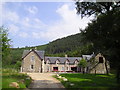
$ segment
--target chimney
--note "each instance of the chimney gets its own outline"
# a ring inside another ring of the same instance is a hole
[[[67,56],[69,55],[65,54],[65,58],[69,57]]]

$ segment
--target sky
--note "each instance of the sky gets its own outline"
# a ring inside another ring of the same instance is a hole
[[[81,19],[80,15],[77,15],[76,12],[77,12],[75,8],[76,7],[74,3],[72,2],[4,2],[6,3],[2,3],[2,9],[0,7],[0,10],[2,10],[1,19],[2,19],[2,23],[0,23],[0,25],[2,25],[7,28],[8,28],[9,32],[8,30],[9,35],[8,35],[12,42],[11,43],[12,47],[16,48],[17,47],[33,46],[42,45],[46,44],[54,40],[65,37],[71,35],[79,33],[81,31],[78,29],[84,29],[87,25],[88,22],[94,18],[92,17],[86,17],[82,19]]]

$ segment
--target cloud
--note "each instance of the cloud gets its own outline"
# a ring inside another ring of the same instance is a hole
[[[13,34],[14,35],[19,31],[19,27],[13,24],[10,24],[9,27],[9,32]]]
[[[29,13],[27,15],[21,14],[24,12],[18,12],[13,9],[8,9],[8,7],[5,11],[4,16],[5,21],[8,25],[10,29],[9,32],[12,33],[12,37],[13,35],[18,38],[22,41],[26,40],[26,38],[33,42],[34,43],[38,42],[39,43],[41,44],[41,42],[48,43],[50,41],[60,38],[65,37],[69,35],[75,34],[80,32],[79,29],[80,28],[84,29],[86,27],[89,20],[89,19],[93,19],[91,17],[89,18],[85,18],[81,19],[76,13],[76,10],[73,8],[71,8],[70,4],[65,4],[55,10],[56,14],[61,18],[55,20],[53,17],[53,19],[49,19],[51,23],[49,23],[45,24],[42,20],[44,20],[44,18],[40,19],[38,15],[35,13],[38,13],[38,8],[34,6],[28,7],[29,8],[23,7],[26,12],[26,9]],[[35,15],[30,15],[30,14],[34,14]]]
[[[36,14],[38,12],[38,8],[34,6],[27,8],[27,11],[32,14]]]
[[[90,21],[88,20],[93,18],[92,17],[88,18],[87,17],[82,19],[81,20],[80,16],[77,15],[75,9],[70,9],[70,4],[65,4],[63,5],[59,8],[56,10],[56,13],[62,18],[49,25],[47,25],[49,26],[44,29],[46,29],[45,33],[44,31],[40,32],[32,32],[33,37],[37,39],[38,39],[42,38],[50,41],[60,38],[65,37],[69,35],[75,34],[80,32],[79,29],[79,28],[83,29],[88,25],[86,24]]]
[[[25,27],[30,27],[30,23],[29,25],[30,19],[27,17],[23,18],[24,19],[20,22],[23,22],[21,24]]]
[[[6,11],[4,15],[6,16],[3,16],[3,17],[5,21],[9,20],[15,23],[18,23],[19,21],[19,16],[16,12],[8,11],[7,13]]]
[[[37,30],[42,30],[46,28],[44,27],[48,26],[42,22],[39,18],[32,18],[26,17],[22,19],[21,22],[22,22],[21,25],[25,27],[23,28],[26,28],[30,30],[29,28],[31,28],[32,31],[32,29]]]
[[[28,33],[24,32],[20,32],[22,33],[19,33],[19,36],[23,38],[25,38],[29,37]]]

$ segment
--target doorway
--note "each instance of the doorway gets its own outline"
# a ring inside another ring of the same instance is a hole
[[[71,70],[77,72],[77,67],[71,67]]]
[[[53,71],[58,71],[58,67],[53,67]]]

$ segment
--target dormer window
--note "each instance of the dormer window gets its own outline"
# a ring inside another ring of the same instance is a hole
[[[76,59],[75,64],[78,64],[78,61]]]
[[[57,60],[56,63],[57,64],[61,63]]]
[[[34,61],[34,56],[31,56],[31,61]]]
[[[68,58],[65,63],[68,64],[69,64]]]
[[[50,62],[51,61],[47,60],[46,64],[50,64]]]

